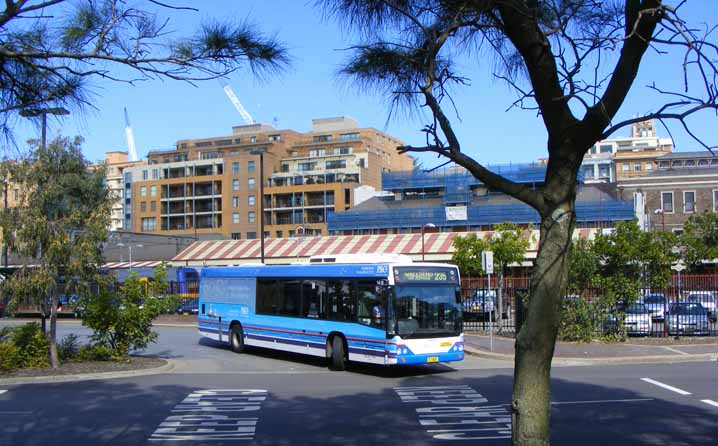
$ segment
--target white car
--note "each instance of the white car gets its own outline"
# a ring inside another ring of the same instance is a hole
[[[645,304],[651,314],[652,320],[661,320],[661,321],[665,319],[665,314],[668,310],[670,303],[668,303],[664,294],[656,293],[652,293],[647,295],[642,298],[641,303]]]
[[[627,334],[632,335],[650,335],[652,330],[652,313],[644,303],[637,303],[626,308],[626,314],[624,324]]]

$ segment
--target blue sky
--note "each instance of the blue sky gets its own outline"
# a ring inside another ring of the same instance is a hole
[[[240,20],[248,16],[265,32],[277,34],[288,46],[294,64],[284,73],[261,82],[245,72],[236,73],[229,80],[230,85],[255,120],[271,124],[276,117],[279,128],[309,132],[312,118],[347,115],[357,118],[362,126],[374,127],[387,132],[409,143],[420,145],[424,142],[421,118],[401,115],[388,122],[388,102],[381,97],[358,92],[350,83],[337,77],[336,70],[347,53],[342,50],[352,43],[351,37],[334,22],[323,19],[311,0],[239,1],[205,0],[199,3],[185,0],[185,4],[200,5],[200,12],[172,13],[171,28],[177,30],[177,35],[187,35],[200,21],[212,18],[235,17]],[[50,121],[48,135],[80,135],[85,138],[84,151],[89,160],[101,160],[107,150],[126,150],[123,107],[128,108],[140,157],[151,150],[172,148],[178,139],[211,137],[231,134],[231,127],[243,123],[226,96],[219,81],[208,81],[195,86],[173,81],[150,81],[133,86],[109,82],[93,82],[95,109],[57,121]],[[455,97],[461,120],[454,119],[454,126],[467,153],[484,163],[527,162],[546,155],[546,135],[541,121],[534,112],[515,109],[505,111],[515,98],[515,94],[501,82],[493,80],[490,74],[491,63],[476,65],[465,59],[463,63],[472,85],[457,91]],[[680,85],[680,60],[676,55],[660,56],[651,51],[642,66],[635,87],[619,113],[621,119],[654,110],[663,102],[643,86],[654,82],[668,86]],[[714,113],[705,112],[691,119],[692,128],[710,144],[718,145],[718,122]],[[704,21],[718,25],[718,16],[711,0],[698,0],[688,4],[685,9],[687,19],[696,23]],[[699,146],[675,123],[670,125],[678,150],[698,150]],[[18,141],[38,135],[36,127],[20,122],[17,128]],[[421,159],[425,168],[440,164],[434,155],[422,155]],[[668,136],[667,132],[659,126],[659,136]],[[627,135],[630,130],[624,129],[618,135]]]

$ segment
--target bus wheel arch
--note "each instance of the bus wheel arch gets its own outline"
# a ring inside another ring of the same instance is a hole
[[[339,332],[332,332],[327,336],[326,351],[326,357],[330,362],[330,366],[333,370],[342,371],[346,369],[346,364],[348,360],[348,344],[345,336]]]
[[[231,350],[237,353],[241,353],[244,351],[245,347],[243,329],[240,323],[236,320],[231,322],[230,327],[229,342]]]

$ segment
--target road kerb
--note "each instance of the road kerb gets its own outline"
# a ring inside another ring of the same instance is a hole
[[[93,380],[101,380],[145,376],[159,374],[170,373],[174,370],[175,365],[173,360],[160,358],[167,362],[163,366],[145,369],[130,370],[111,372],[105,372],[65,375],[27,377],[7,378],[0,378],[0,386],[26,384],[48,384],[74,382]]]
[[[677,363],[718,361],[718,353],[706,353],[702,354],[643,356],[615,357],[587,358],[553,357],[552,364],[556,366],[580,366],[603,365],[640,364],[668,364]],[[465,346],[465,352],[474,356],[497,360],[513,361],[515,355],[490,352]]]

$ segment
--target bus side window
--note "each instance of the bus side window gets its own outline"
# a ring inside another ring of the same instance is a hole
[[[325,316],[326,284],[324,280],[309,280],[302,283],[302,316],[310,318],[324,318]]]
[[[281,315],[290,316],[300,316],[301,290],[301,282],[298,280],[282,280],[283,289],[282,298],[282,306],[279,310]]]
[[[347,280],[328,280],[326,288],[327,294],[324,311],[326,319],[341,321],[355,321],[355,304],[352,295],[352,290],[354,287],[354,282]]]
[[[367,281],[358,281],[356,290],[357,300],[357,321],[368,326],[372,323],[371,315],[371,311],[378,299],[378,297],[375,292],[376,284],[375,282]]]

